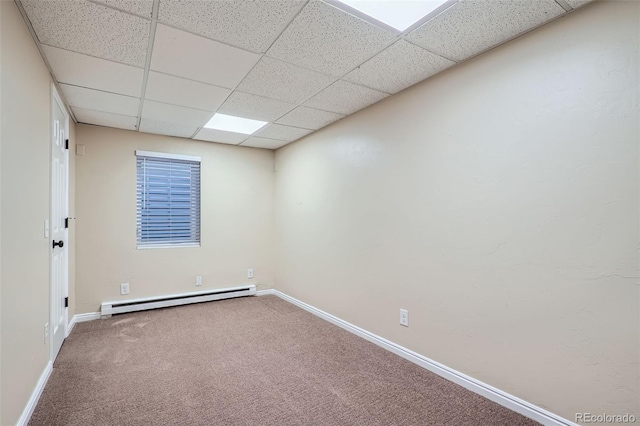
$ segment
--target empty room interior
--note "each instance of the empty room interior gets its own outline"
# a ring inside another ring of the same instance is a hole
[[[640,1],[622,0],[0,0],[0,425],[549,425],[640,423]]]

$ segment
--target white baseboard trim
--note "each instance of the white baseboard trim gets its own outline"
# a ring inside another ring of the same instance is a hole
[[[70,322],[67,327],[66,337],[68,337],[76,324],[78,323],[90,321],[97,320],[101,318],[100,312],[93,312],[91,313],[77,314],[73,316],[72,320]]]
[[[17,423],[17,426],[25,426],[28,424],[43,391],[52,372],[53,366],[52,362],[49,361],[41,375],[33,392]]]
[[[255,292],[257,296],[274,295],[377,345],[418,365],[436,374],[507,408],[545,425],[562,426],[580,426],[575,423],[550,412],[512,395],[430,359],[332,315],[328,313],[274,289],[266,289]],[[48,362],[17,424],[19,426],[27,425],[50,376],[52,371],[52,362]],[[102,315],[98,312],[74,315],[68,327],[67,337],[76,323],[100,319]]]
[[[578,426],[577,424],[521,399],[437,362],[363,329],[330,314],[274,289],[257,291],[257,296],[275,295],[309,312],[373,343],[410,361],[438,375],[509,409],[545,425],[561,426]]]

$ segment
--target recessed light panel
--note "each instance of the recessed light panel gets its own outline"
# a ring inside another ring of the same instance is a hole
[[[340,0],[340,2],[402,32],[447,1],[448,0]]]
[[[217,113],[216,113],[204,127],[204,128],[213,129],[244,134],[252,134],[267,124],[267,122],[249,119]]]

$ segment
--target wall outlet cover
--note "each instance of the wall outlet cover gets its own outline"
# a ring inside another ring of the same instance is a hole
[[[408,327],[409,323],[408,314],[408,310],[404,309],[400,309],[400,324],[404,326]]]

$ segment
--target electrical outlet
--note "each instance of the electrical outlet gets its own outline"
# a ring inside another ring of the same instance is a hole
[[[254,278],[254,270],[252,269],[248,269],[247,272],[247,278],[250,279]]]
[[[400,324],[407,327],[409,326],[408,310],[402,309],[400,309]]]
[[[121,295],[125,295],[129,294],[129,283],[122,283],[120,286],[120,293]]]
[[[49,340],[49,324],[47,321],[44,326],[44,343],[47,344],[48,344]]]
[[[196,276],[195,283],[196,286],[202,286],[202,276]]]

